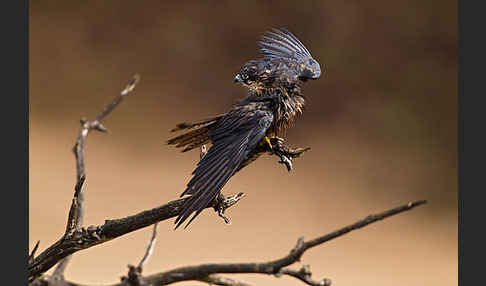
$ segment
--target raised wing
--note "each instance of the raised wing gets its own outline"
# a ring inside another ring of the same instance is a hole
[[[311,54],[303,44],[289,31],[283,28],[278,29],[272,29],[272,32],[268,32],[262,36],[260,41],[258,43],[261,48],[260,50],[263,55],[268,58],[292,58],[299,61],[304,61],[312,58]]]
[[[222,188],[235,172],[246,156],[260,141],[265,135],[273,120],[273,115],[271,111],[266,109],[261,103],[253,103],[245,106],[238,106],[234,109],[226,114],[210,127],[210,136],[212,145],[206,154],[198,164],[196,169],[192,172],[193,176],[187,185],[186,190],[180,195],[182,196],[187,194],[191,196],[183,206],[180,214],[177,218],[175,222],[177,228],[194,212],[196,212],[186,225],[186,227],[211,203],[220,192]]]

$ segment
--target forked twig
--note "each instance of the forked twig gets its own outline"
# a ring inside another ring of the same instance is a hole
[[[39,246],[40,242],[40,240],[38,240],[31,252],[29,256],[29,260],[27,261],[30,263],[32,263],[36,252]]]
[[[137,267],[135,267],[132,265],[128,265],[129,270],[127,277],[122,277],[122,282],[126,282],[133,286],[142,286],[146,284],[143,279],[142,275],[143,267],[147,263],[153,252],[155,245],[156,238],[157,234],[157,229],[158,223],[155,223],[153,226],[152,234],[143,257],[142,258]]]
[[[199,280],[199,281],[208,283],[209,285],[230,286],[251,286],[253,285],[231,278],[220,275],[212,274],[200,279]]]
[[[316,281],[311,278],[312,274],[310,270],[310,265],[303,265],[301,269],[299,270],[295,270],[288,268],[284,268],[279,271],[276,275],[278,277],[282,275],[286,275],[291,276],[300,280],[306,284],[312,286],[330,286],[333,282],[329,279],[325,278],[319,281]]]
[[[73,236],[76,231],[80,231],[83,223],[84,214],[85,210],[84,205],[84,183],[86,178],[85,157],[85,151],[86,139],[89,133],[93,130],[105,132],[109,131],[102,125],[103,119],[113,111],[122,101],[125,97],[131,93],[141,78],[137,73],[132,79],[114,100],[109,104],[96,116],[94,120],[89,121],[85,118],[80,119],[81,125],[73,150],[76,162],[76,170],[77,178],[74,195],[70,209],[65,232],[63,237],[66,238]],[[57,279],[60,280],[64,279],[63,274],[69,262],[70,256],[67,256],[59,262],[52,276]]]
[[[143,267],[151,256],[153,252],[155,245],[157,233],[157,229],[158,223],[156,223],[153,225],[153,229],[152,234],[146,249],[145,253],[143,257],[139,263],[137,267],[138,268],[142,271]]]

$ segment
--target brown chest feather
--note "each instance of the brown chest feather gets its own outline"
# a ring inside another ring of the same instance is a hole
[[[305,100],[302,96],[298,95],[295,95],[284,98],[282,98],[278,104],[275,114],[274,125],[273,131],[275,135],[280,137],[284,136],[286,132],[294,123],[298,117],[304,111]]]

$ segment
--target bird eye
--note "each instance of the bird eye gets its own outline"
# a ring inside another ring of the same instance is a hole
[[[242,74],[241,77],[242,75],[242,79],[247,80],[248,79],[248,75],[246,74]]]

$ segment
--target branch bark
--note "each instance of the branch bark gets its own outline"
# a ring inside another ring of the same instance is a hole
[[[29,281],[32,281],[48,270],[60,260],[69,255],[81,250],[89,248],[116,238],[123,235],[165,220],[178,216],[181,208],[187,198],[174,200],[156,208],[149,210],[143,211],[138,214],[119,219],[107,220],[103,225],[91,226],[75,231],[72,235],[67,237],[63,236],[51,246],[38,255],[28,267],[29,275]],[[212,205],[207,207],[220,209],[220,205],[225,205],[229,201],[233,202],[235,196],[240,196],[238,195],[228,197],[224,197],[214,201]]]
[[[93,130],[105,132],[109,131],[102,125],[103,119],[108,115],[122,102],[125,97],[131,93],[139,81],[140,80],[140,76],[136,74],[132,79],[114,100],[109,104],[96,116],[94,120],[89,121],[85,118],[80,119],[81,125],[73,150],[75,156],[76,166],[76,180],[74,196],[72,202],[69,213],[65,232],[62,238],[67,238],[71,236],[82,228],[85,209],[84,204],[84,190],[83,188],[86,177],[85,158],[85,150],[87,135]],[[64,280],[63,274],[70,260],[70,256],[65,256],[58,264],[52,276],[57,280]],[[32,254],[30,261],[33,261]]]
[[[404,205],[376,214],[369,215],[363,219],[325,235],[306,241],[300,237],[296,246],[291,250],[289,254],[281,258],[267,262],[255,263],[239,263],[217,264],[205,264],[194,266],[189,266],[177,268],[169,271],[145,277],[146,281],[154,285],[166,285],[177,282],[189,280],[198,280],[211,274],[224,273],[253,273],[279,275],[289,275],[297,278],[311,285],[299,277],[297,277],[293,271],[285,270],[281,272],[282,269],[300,260],[305,251],[316,246],[348,233],[354,230],[362,228],[370,224],[409,210],[426,203],[425,199],[420,201],[410,202]],[[318,285],[325,285],[326,281],[322,279],[323,283]],[[116,286],[120,286],[123,284],[116,284]]]
[[[178,282],[191,280],[208,282],[207,281],[211,280],[211,275],[218,274],[227,273],[265,274],[279,276],[285,275],[293,277],[311,286],[327,286],[331,283],[329,279],[323,279],[319,281],[312,280],[310,270],[306,269],[296,271],[285,267],[300,261],[303,254],[307,250],[358,229],[400,213],[410,210],[418,206],[425,204],[425,200],[410,202],[401,206],[376,214],[369,215],[363,219],[330,233],[305,241],[302,237],[298,239],[296,246],[286,255],[280,258],[266,262],[206,264],[180,267],[164,272],[143,277],[142,281],[148,285],[166,285]],[[127,286],[126,281],[111,286]],[[68,285],[78,285],[72,282]],[[180,204],[184,199],[178,200]],[[246,285],[244,284],[233,284],[236,285]]]

